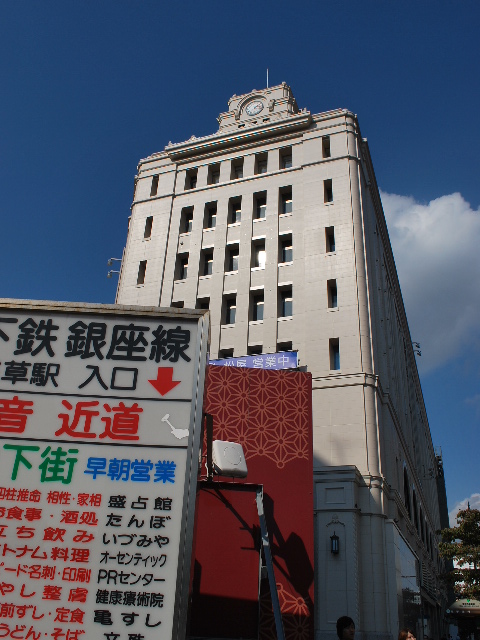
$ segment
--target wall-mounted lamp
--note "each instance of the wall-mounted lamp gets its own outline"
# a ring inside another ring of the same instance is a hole
[[[331,543],[331,553],[335,555],[339,553],[339,539],[334,530],[334,534],[330,537]]]
[[[122,262],[122,259],[113,258],[109,258],[109,260],[107,262],[107,266],[112,266],[113,262],[115,261]]]
[[[415,355],[416,353],[419,357],[420,356],[422,355],[420,350],[421,348],[420,343],[416,342],[417,341],[412,341],[413,351]]]
[[[112,274],[114,273],[118,273],[119,275],[120,271],[114,270],[110,270],[107,274],[107,278],[112,278]]]

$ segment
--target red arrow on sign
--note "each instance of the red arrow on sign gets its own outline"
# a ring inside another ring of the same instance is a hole
[[[173,367],[159,367],[157,371],[157,379],[149,380],[150,384],[163,396],[165,395],[178,385],[181,381],[173,381]]]

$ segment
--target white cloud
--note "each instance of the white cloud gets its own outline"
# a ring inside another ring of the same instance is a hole
[[[410,328],[412,339],[421,343],[422,358],[417,361],[420,368],[425,371],[437,368],[480,343],[480,210],[474,210],[459,193],[443,196],[423,205],[413,198],[383,192],[381,195]]]
[[[450,526],[453,527],[457,526],[456,516],[459,510],[463,510],[467,509],[468,504],[470,504],[470,508],[475,509],[480,509],[480,493],[475,493],[470,496],[455,504],[453,508],[450,510],[449,515]]]

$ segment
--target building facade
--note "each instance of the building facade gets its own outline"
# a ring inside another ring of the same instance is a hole
[[[417,637],[441,637],[442,591],[438,578],[440,566],[435,532],[440,528],[437,476],[438,460],[433,446],[395,265],[367,141],[361,137],[357,116],[343,108],[315,115],[299,108],[289,86],[283,84],[229,99],[228,111],[219,115],[217,133],[172,145],[140,162],[117,295],[119,304],[152,305],[211,309],[210,358],[294,350],[313,377],[312,392],[314,455],[316,563],[315,630],[319,638],[335,638],[335,620],[341,615],[351,615],[362,638],[393,638],[405,624],[416,626]],[[332,536],[338,537],[339,553],[331,553]]]

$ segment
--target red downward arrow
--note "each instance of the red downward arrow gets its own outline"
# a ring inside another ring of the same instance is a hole
[[[165,395],[178,385],[181,381],[173,381],[173,367],[159,367],[157,371],[157,379],[149,380],[150,384],[163,396]]]

